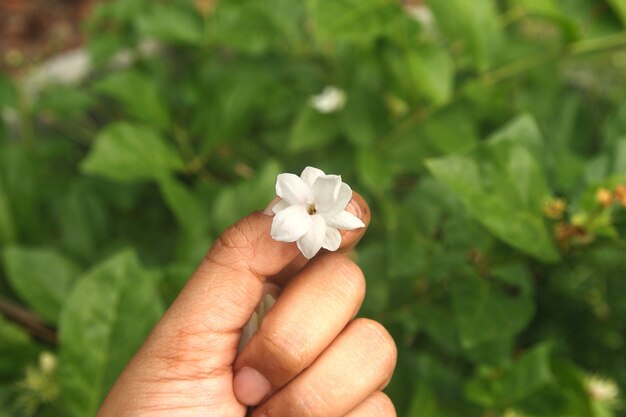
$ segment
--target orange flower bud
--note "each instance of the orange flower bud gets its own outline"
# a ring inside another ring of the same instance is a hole
[[[613,202],[613,195],[608,189],[604,188],[599,188],[596,193],[595,197],[597,202],[601,204],[605,208],[610,206]]]
[[[626,185],[620,184],[615,188],[614,195],[616,200],[624,207],[626,207]]]

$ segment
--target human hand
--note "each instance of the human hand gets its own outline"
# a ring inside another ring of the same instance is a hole
[[[338,417],[395,416],[395,411],[388,397],[380,391],[388,382],[395,366],[396,348],[388,332],[378,323],[365,319],[354,319],[365,295],[365,282],[361,271],[350,259],[339,253],[323,253],[308,262],[299,252],[294,243],[283,243],[272,240],[269,232],[272,220],[271,210],[251,214],[227,230],[216,242],[190,280],[113,386],[96,417],[155,416],[182,417],[245,417],[248,406],[258,406],[249,414],[254,417],[290,417],[301,416]],[[238,356],[237,351],[241,332],[263,295],[272,288],[282,291],[274,306],[264,318],[258,331]],[[347,209],[369,224],[369,209],[361,197],[355,192]],[[344,251],[355,245],[364,232],[364,228],[344,233],[341,246]]]

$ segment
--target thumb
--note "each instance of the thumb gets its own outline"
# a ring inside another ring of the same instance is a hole
[[[263,295],[264,284],[268,279],[277,284],[285,283],[285,272],[292,276],[302,266],[305,259],[300,253],[295,243],[286,243],[273,240],[270,233],[273,217],[270,209],[265,211],[252,213],[227,229],[217,240],[166,315],[172,318],[170,326],[177,328],[189,328],[198,323],[206,331],[222,334],[233,334],[237,335],[226,348],[237,348],[239,333],[250,318]],[[346,209],[358,217],[367,225],[371,219],[366,201],[355,191]],[[341,250],[347,250],[354,246],[363,235],[366,229],[357,229],[343,234]]]
[[[171,338],[177,344],[184,335],[204,335],[185,341],[185,349],[195,350],[197,343],[206,346],[206,337],[212,335],[225,336],[211,342],[212,346],[221,354],[228,352],[232,353],[233,358],[224,358],[226,362],[234,359],[240,331],[246,324],[262,296],[264,283],[268,277],[276,274],[286,267],[299,253],[296,245],[276,241],[271,238],[270,231],[273,216],[258,212],[254,212],[230,227],[218,238],[177,298],[160,321],[155,332],[163,338]]]
[[[295,245],[273,241],[270,235],[272,216],[256,212],[230,227],[215,243],[177,298],[155,327],[151,334],[114,384],[98,413],[98,417],[126,416],[129,409],[148,409],[158,406],[172,411],[179,407],[191,410],[196,406],[207,409],[207,404],[217,400],[215,392],[221,392],[223,396],[228,396],[228,390],[232,390],[232,364],[235,358],[241,330],[249,318],[262,294],[264,277],[275,274],[299,254]],[[234,402],[236,408],[223,415],[236,415],[243,414],[242,406]]]
[[[209,392],[216,388],[211,380],[219,377],[232,394],[232,365],[235,360],[242,329],[251,316],[263,294],[264,283],[268,277],[274,277],[297,259],[300,254],[295,243],[284,243],[273,240],[270,235],[272,216],[261,212],[255,212],[233,225],[219,237],[174,302],[155,327],[152,333],[115,383],[97,416],[121,415],[116,408],[119,404],[136,403],[137,408],[144,403],[150,404],[150,396],[146,396],[143,384],[155,381],[162,385],[164,381],[173,381],[181,392]],[[350,209],[354,214],[365,213],[362,219],[367,224],[369,220],[369,214],[364,200],[359,200],[366,206],[362,211]],[[345,244],[350,245],[356,242],[360,235],[343,236]],[[187,395],[168,399],[173,403],[181,402],[184,407]]]

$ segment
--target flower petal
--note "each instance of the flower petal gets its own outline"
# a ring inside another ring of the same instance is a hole
[[[322,247],[330,251],[336,251],[339,247],[341,243],[341,237],[340,233],[337,228],[331,227],[326,227],[326,234],[323,242]]]
[[[308,259],[310,259],[317,254],[322,247],[326,234],[326,223],[323,217],[319,215],[309,216],[312,221],[312,224],[308,231],[299,239],[297,241],[297,245],[304,256]]]
[[[334,204],[330,207],[324,210],[318,209],[326,218],[331,218],[335,216],[344,211],[346,207],[350,201],[352,197],[352,190],[347,184],[342,182],[338,192],[336,200]]]
[[[357,217],[345,210],[335,216],[331,218],[327,218],[326,220],[329,226],[344,230],[353,230],[359,228],[365,227],[365,224]]]
[[[312,219],[303,206],[294,205],[286,208],[277,213],[273,219],[271,229],[271,235],[274,240],[285,242],[293,242],[298,240],[310,230],[313,224]]]
[[[272,208],[273,213],[276,214],[281,211],[289,207],[290,205],[289,203],[284,200],[279,200]]]
[[[313,195],[310,188],[301,178],[294,174],[286,173],[278,175],[276,183],[276,194],[291,205],[305,205],[313,199]]]
[[[340,176],[334,175],[325,175],[317,178],[312,188],[316,209],[318,211],[324,213],[335,207],[338,195],[342,184]]]
[[[312,188],[315,181],[318,177],[325,175],[325,173],[321,170],[317,168],[308,166],[302,171],[300,177],[308,186]]]

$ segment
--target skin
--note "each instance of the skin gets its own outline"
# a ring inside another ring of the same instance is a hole
[[[381,391],[390,380],[396,362],[396,347],[389,333],[378,322],[356,317],[365,293],[365,280],[358,266],[342,253],[321,252],[309,262],[301,256],[295,244],[272,241],[269,232],[272,220],[270,207],[263,212],[256,212],[236,223],[218,239],[189,281],[113,386],[96,417],[124,417],[129,416],[210,417],[395,417],[396,413],[390,399]],[[274,306],[263,320],[259,330],[239,355],[237,349],[242,330],[265,291],[281,293]],[[369,225],[369,208],[359,194],[355,193],[347,209]],[[357,243],[366,229],[343,233],[342,251],[347,251]]]

